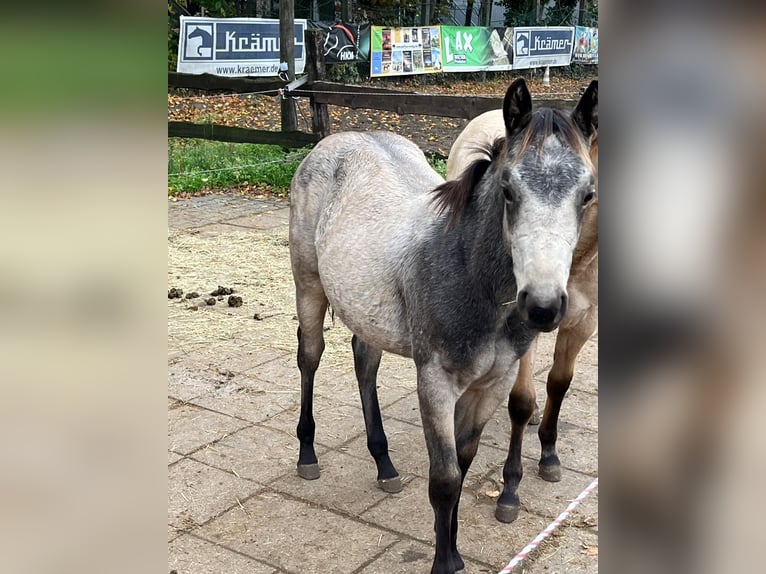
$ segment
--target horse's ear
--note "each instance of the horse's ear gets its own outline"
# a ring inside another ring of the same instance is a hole
[[[507,135],[509,136],[524,126],[528,121],[532,111],[532,102],[531,95],[523,78],[517,78],[509,87],[504,98],[503,107],[503,114]]]
[[[598,80],[593,80],[588,87],[572,113],[572,119],[586,137],[588,141],[598,128]]]

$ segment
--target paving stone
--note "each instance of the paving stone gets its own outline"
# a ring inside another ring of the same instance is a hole
[[[172,451],[168,450],[168,465],[172,464],[183,458],[183,455],[181,455]]]
[[[398,365],[393,367],[386,365],[381,365],[377,382],[378,399],[381,409],[416,391],[414,368],[410,374],[409,370]],[[361,401],[359,396],[358,383],[351,363],[346,372],[339,372],[336,366],[332,375],[324,375],[315,387],[315,394],[319,395],[338,403],[348,404],[354,406],[361,405]]]
[[[231,507],[238,506],[237,500],[242,501],[261,487],[255,483],[187,458],[169,468],[169,495],[168,508],[169,524],[176,529],[183,531],[194,528]]]
[[[494,503],[486,499],[479,498],[471,491],[464,489],[461,497],[459,516],[458,548],[465,559],[492,564],[499,564],[510,559],[511,548],[520,549],[546,525],[544,519],[528,513],[522,510],[517,520],[511,525],[501,524],[494,519]],[[413,479],[409,485],[399,494],[391,496],[360,515],[369,522],[415,538],[428,544],[434,544],[433,519],[433,512],[428,499],[427,488],[427,480],[418,477]]]
[[[330,401],[322,396],[315,396],[313,414],[316,426],[315,443],[332,448],[338,447],[365,432],[364,418],[361,406],[354,407]],[[300,403],[295,403],[292,407],[273,417],[263,424],[268,427],[278,429],[291,435],[295,435],[300,413]]]
[[[273,200],[234,196],[230,195],[211,195],[198,197],[190,201],[169,202],[168,211],[168,227],[173,230],[190,229],[212,223],[229,220],[235,218],[266,211],[272,211],[277,208],[284,207],[285,203]]]
[[[218,363],[218,367],[227,369],[233,372],[246,374],[273,360],[287,357],[294,362],[294,353],[278,349],[249,350],[245,349],[236,356],[222,357]]]
[[[346,574],[354,571],[397,539],[389,533],[312,505],[296,501],[277,493],[263,492],[243,503],[245,517],[241,508],[232,509],[198,530],[200,535],[250,556],[289,571],[310,574],[329,573]]]
[[[252,422],[257,423],[268,419],[290,407],[294,406],[300,397],[300,390],[288,391],[281,388],[274,388],[273,384],[251,377],[236,375],[225,384],[190,400],[190,404],[206,407],[225,414]]]
[[[244,227],[259,230],[269,230],[280,227],[285,227],[289,225],[289,209],[282,209],[275,211],[265,211],[261,213],[248,215],[231,219],[224,220],[226,224],[240,227]]]
[[[215,388],[217,380],[216,374],[190,359],[175,362],[168,365],[168,397],[184,402],[188,401],[209,391]]]
[[[581,390],[577,388],[570,387],[564,398],[559,418],[559,421],[568,422],[581,427],[596,431],[598,430],[598,396]]]
[[[168,559],[168,568],[182,574],[220,574],[224,571],[228,574],[271,574],[277,571],[273,568],[222,547],[189,535],[182,535],[169,544]]]
[[[392,461],[404,480],[413,475],[427,478],[429,470],[429,461],[422,427],[392,419],[384,419],[384,425],[389,443],[389,450]],[[490,448],[481,445],[473,462],[466,479],[466,484],[470,484],[495,468],[498,462],[504,460],[504,451]],[[366,435],[362,435],[339,450],[365,460],[373,460],[366,446]]]
[[[411,574],[415,572],[429,572],[432,565],[435,551],[433,546],[410,540],[404,540],[389,547],[373,562],[361,570],[359,574]],[[496,574],[496,569],[464,559],[466,563],[466,570],[467,574],[491,573]]]
[[[285,390],[296,390],[300,393],[300,374],[294,353],[289,353],[280,356],[273,360],[262,363],[244,371],[246,375],[257,378],[263,381],[274,383],[276,387]],[[323,372],[321,365],[319,371]]]
[[[421,419],[417,393],[416,391],[402,397],[397,401],[386,407],[381,407],[381,411],[384,417],[393,418],[416,425],[421,425]]]
[[[230,434],[248,425],[249,423],[221,414],[187,404],[168,412],[168,444],[170,449],[181,454],[188,454],[203,445],[222,438],[225,434]]]
[[[598,537],[591,532],[579,529],[562,527],[544,541],[523,563],[523,574],[596,574],[598,570]]]
[[[275,490],[347,513],[358,515],[388,495],[377,487],[377,473],[373,459],[364,460],[331,450],[319,455],[321,476],[316,480],[305,480],[299,477],[295,469],[296,454],[290,460],[290,474],[274,482],[270,486]]]
[[[298,439],[282,432],[259,426],[254,426],[237,432],[214,444],[199,450],[192,455],[194,459],[257,482],[265,484],[280,476],[295,473],[298,451]],[[318,455],[325,451],[320,447]]]

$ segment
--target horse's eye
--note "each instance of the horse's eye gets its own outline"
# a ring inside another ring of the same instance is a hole
[[[513,202],[513,194],[512,190],[510,186],[503,186],[502,189],[504,197],[507,202]]]
[[[584,196],[582,202],[583,200],[583,205],[587,205],[590,201],[592,201],[596,194],[592,191],[588,191]]]

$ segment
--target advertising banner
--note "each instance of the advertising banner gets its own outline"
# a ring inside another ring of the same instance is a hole
[[[310,27],[320,29],[324,37],[324,54],[325,62],[329,64],[352,62],[370,61],[370,31],[371,25],[367,23],[360,24],[341,22],[321,22],[309,21]]]
[[[371,37],[371,77],[406,75],[442,72],[442,67],[440,26],[396,28],[372,26]]]
[[[576,26],[575,29],[575,42],[573,56],[573,61],[581,63],[592,64],[598,64],[598,28]]]
[[[445,72],[465,72],[512,70],[512,29],[500,28],[453,26],[441,26],[442,42],[442,64]]]
[[[568,66],[571,62],[575,31],[574,27],[515,27],[513,31],[513,46],[514,50],[513,69],[519,69],[552,66]]]
[[[280,49],[279,20],[256,18],[214,18],[181,16],[177,71],[181,73],[198,74],[208,73],[220,76],[277,76],[279,71]],[[294,23],[295,37],[295,73],[304,73],[306,56],[304,34],[308,21],[304,19],[296,19]]]

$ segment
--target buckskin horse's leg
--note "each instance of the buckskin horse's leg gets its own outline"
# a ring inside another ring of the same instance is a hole
[[[539,474],[545,481],[556,482],[561,480],[561,469],[560,462],[556,449],[558,419],[563,399],[570,385],[573,376],[576,357],[589,337],[593,334],[597,323],[596,307],[592,307],[577,324],[567,329],[560,329],[557,335],[553,365],[548,375],[547,384],[547,400],[542,420],[538,432],[541,445],[541,456],[538,469]]]
[[[520,508],[520,502],[517,490],[523,474],[521,455],[523,435],[527,425],[536,407],[532,375],[531,370],[527,373],[519,373],[509,395],[508,402],[508,409],[511,421],[511,436],[508,455],[503,470],[504,487],[502,493],[497,502],[495,516],[498,521],[508,523],[513,521],[517,518]],[[524,368],[531,369],[531,363],[528,362]],[[523,366],[521,363],[519,368],[520,372]]]
[[[379,487],[386,492],[396,493],[401,491],[401,480],[389,457],[388,444],[382,422],[376,384],[377,380],[377,374],[383,351],[370,346],[354,335],[352,341],[356,377],[358,382],[365,422],[368,449],[375,461],[377,468],[377,478]]]
[[[519,360],[519,372],[518,377],[528,377],[532,390],[536,394],[533,383],[534,366],[538,341],[538,337],[536,337],[532,343],[527,353]],[[540,410],[536,402],[533,413],[528,422],[529,425],[539,425],[541,420]]]
[[[429,499],[434,512],[434,526],[436,542],[435,557],[430,574],[455,574],[457,570],[454,562],[452,549],[453,511],[460,497],[462,475],[457,456],[454,425],[456,397],[454,392],[453,377],[445,371],[437,361],[430,360],[424,365],[416,360],[418,375],[418,394],[422,423],[429,456]]]
[[[319,478],[319,467],[314,447],[315,423],[313,416],[313,395],[314,377],[324,349],[323,323],[327,305],[326,298],[321,288],[297,288],[296,293],[297,312],[299,321],[297,362],[301,375],[301,411],[296,431],[300,442],[297,472],[304,479],[311,480]]]

